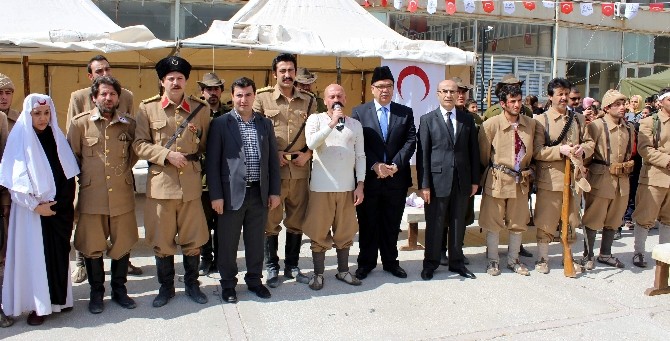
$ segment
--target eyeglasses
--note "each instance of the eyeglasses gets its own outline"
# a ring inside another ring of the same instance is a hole
[[[581,97],[569,97],[569,99],[573,101],[577,101],[581,100]]]
[[[392,84],[381,84],[379,85],[371,85],[375,88],[380,91],[388,90],[389,91],[393,89],[394,85]]]
[[[444,95],[449,94],[454,94],[458,91],[454,90],[437,90],[437,93],[440,94]]]

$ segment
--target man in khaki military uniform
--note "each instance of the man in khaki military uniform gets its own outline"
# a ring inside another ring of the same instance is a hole
[[[532,179],[530,165],[533,156],[534,140],[537,121],[520,114],[523,101],[520,88],[513,85],[504,85],[499,92],[500,103],[504,112],[484,122],[479,132],[480,159],[482,164],[488,167],[485,172],[479,224],[486,229],[487,254],[488,262],[487,273],[493,276],[500,276],[498,247],[500,242],[500,232],[507,230],[509,234],[507,268],[521,275],[529,275],[528,269],[519,259],[522,237],[522,233],[526,231],[530,215],[528,196]]]
[[[629,188],[629,176],[633,169],[632,151],[635,135],[633,126],[624,119],[626,96],[615,90],[608,90],[602,100],[603,108],[606,113],[604,117],[593,121],[587,125],[588,138],[595,142],[593,155],[589,167],[587,179],[592,188],[590,192],[585,193],[585,209],[581,224],[585,227],[584,252],[584,257],[580,263],[588,270],[594,269],[593,252],[597,231],[603,229],[600,250],[597,262],[622,269],[625,265],[612,255],[611,249],[615,233],[621,224],[628,204]]]
[[[116,112],[121,85],[117,80],[109,76],[101,76],[94,80],[91,91],[97,108],[74,116],[68,130],[68,141],[80,165],[79,184],[79,217],[74,238],[74,247],[84,255],[88,280],[91,288],[89,307],[90,312],[95,314],[103,312],[104,281],[105,277],[102,255],[105,251],[111,259],[111,276],[112,300],[127,309],[135,308],[136,304],[127,294],[126,285],[130,250],[138,240],[138,234],[135,210],[132,167],[138,159],[131,146],[135,136],[135,121],[129,114]]]
[[[0,74],[0,111],[5,113],[8,119],[8,131],[11,131],[19,116],[20,112],[10,108],[13,100],[13,95],[15,91],[15,87],[11,79],[7,76],[1,73]]]
[[[203,190],[201,200],[209,231],[209,240],[202,246],[201,255],[201,261],[199,269],[199,276],[207,276],[211,271],[216,270],[217,266],[216,260],[218,255],[217,222],[217,215],[212,208],[208,189],[205,178],[203,173]],[[203,77],[202,81],[197,81],[202,93],[201,99],[206,100],[210,107],[210,121],[231,110],[232,107],[222,102],[221,98],[224,87],[225,80],[220,79],[215,73],[206,73]],[[202,157],[203,165],[206,161],[204,152]]]
[[[571,87],[570,82],[562,78],[554,78],[548,84],[547,89],[552,105],[546,112],[536,117],[538,128],[535,133],[533,151],[536,162],[536,172],[537,198],[534,221],[537,228],[538,258],[535,268],[540,273],[549,273],[548,249],[560,220],[563,198],[562,198],[565,164],[565,157],[578,161],[590,157],[593,152],[593,141],[585,135],[586,127],[584,116],[567,110],[568,93]],[[575,238],[575,230],[580,224],[580,212],[581,194],[573,189],[570,204],[569,227],[570,225],[569,243],[573,245]],[[574,174],[571,178],[572,188],[577,189]],[[581,266],[575,263],[576,271],[581,272]]]
[[[278,236],[281,229],[282,218],[286,229],[285,262],[284,277],[295,278],[298,282],[307,283],[308,279],[300,270],[298,266],[300,246],[302,241],[303,223],[307,207],[309,191],[310,165],[309,161],[313,152],[307,148],[304,129],[307,117],[316,111],[316,102],[312,95],[295,87],[294,82],[296,77],[297,59],[292,54],[280,53],[272,62],[273,75],[277,82],[275,86],[259,89],[252,109],[262,114],[273,122],[277,143],[279,157],[281,178],[281,208],[270,211],[266,228],[265,259],[268,276],[267,283],[272,289],[280,285],[279,277]]]
[[[638,137],[638,151],[642,157],[643,163],[639,178],[639,185],[636,195],[636,208],[632,217],[635,222],[634,237],[635,235],[633,263],[639,267],[646,267],[645,254],[645,244],[649,231],[658,219],[659,225],[659,244],[670,243],[670,88],[666,87],[659,91],[657,103],[661,103],[659,111],[655,114],[641,120]]]
[[[156,65],[157,74],[164,93],[142,101],[136,114],[137,128],[133,147],[139,158],[147,160],[150,164],[147,181],[145,215],[146,237],[155,254],[158,280],[161,285],[159,292],[153,302],[154,307],[162,307],[175,295],[174,280],[174,256],[177,251],[177,246],[181,246],[185,271],[184,280],[187,295],[195,302],[202,304],[207,303],[207,296],[202,293],[199,287],[198,274],[200,247],[208,241],[207,226],[201,201],[202,185],[200,154],[205,151],[207,135],[210,123],[209,106],[206,102],[192,96],[185,96],[186,83],[192,67],[184,58],[172,56],[160,60]]]
[[[524,82],[524,81],[518,79],[512,74],[505,74],[502,79],[501,82],[497,83],[494,92],[494,93],[498,98],[498,93],[503,85],[517,85],[520,89]],[[485,121],[489,119],[502,113],[503,110],[499,102],[497,104],[490,106],[484,113],[483,121]],[[521,113],[529,117],[533,117],[532,109],[522,104]]]
[[[66,119],[66,130],[69,129],[72,118],[78,114],[92,110],[96,108],[96,104],[92,98],[91,87],[89,86],[71,93]],[[103,76],[112,76],[112,69],[106,57],[98,55],[90,59],[87,66],[88,78],[92,83],[97,78]],[[117,112],[119,113],[132,115],[134,109],[132,92],[122,88],[119,98]],[[76,268],[73,272],[72,279],[74,283],[80,283],[86,280],[87,276],[83,255],[78,249],[75,253],[76,261]],[[128,263],[129,269],[127,274],[136,275],[142,275],[141,268],[133,266],[129,261]],[[75,208],[78,204],[78,197],[75,200]]]
[[[299,67],[297,70],[295,80],[295,86],[302,90],[308,92],[315,97],[315,101],[317,104],[316,112],[318,113],[327,111],[327,108],[323,99],[324,98],[319,97],[318,93],[313,90],[312,86],[318,78],[317,74],[311,73],[308,69]]]
[[[19,114],[10,108],[15,88],[10,78],[5,75],[0,73],[0,160],[4,151],[9,131],[8,124],[8,116],[4,114],[15,114],[13,118],[17,119]],[[6,188],[0,187],[0,204],[2,207],[2,212],[3,226],[0,226],[0,307],[2,304],[2,285],[4,274],[4,268],[8,231],[8,221],[11,202],[9,191]],[[14,322],[12,318],[5,315],[1,308],[0,311],[0,328],[12,326]]]

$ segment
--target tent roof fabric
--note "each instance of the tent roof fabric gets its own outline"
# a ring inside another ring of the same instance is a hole
[[[90,0],[3,0],[3,19],[0,23],[0,54],[19,54],[26,55],[34,53],[73,51],[91,51],[112,52],[169,47],[173,47],[177,44],[158,40],[151,31],[142,25],[123,28],[117,25],[109,18]]]
[[[646,77],[638,78],[628,78],[621,80],[619,87],[620,92],[629,97],[633,95],[640,95],[645,98],[658,93],[663,88],[670,87],[670,70],[666,70]]]
[[[207,33],[181,41],[183,47],[220,47],[267,50],[305,55],[326,55],[346,57],[376,57],[432,63],[444,65],[475,65],[477,54],[446,45],[444,42],[434,41],[411,40],[394,31],[376,18],[354,1],[350,0],[333,0],[325,1],[303,0],[251,0],[227,22],[215,20]]]

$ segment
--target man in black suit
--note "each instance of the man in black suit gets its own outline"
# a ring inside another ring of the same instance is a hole
[[[465,230],[465,216],[468,198],[476,193],[480,179],[480,166],[477,130],[471,114],[455,109],[455,102],[458,89],[456,83],[451,80],[445,80],[439,83],[437,93],[440,104],[439,108],[421,117],[420,121],[417,157],[417,170],[420,193],[425,202],[426,231],[425,236],[425,252],[421,277],[425,280],[432,279],[434,271],[440,266],[440,252],[443,238],[445,222],[448,227],[448,248],[449,270],[467,278],[477,278],[465,267],[462,246]]]
[[[363,128],[365,156],[366,154],[365,201],[356,208],[359,225],[359,240],[360,252],[358,258],[357,278],[363,279],[376,267],[378,252],[380,253],[384,270],[399,278],[407,278],[407,273],[399,266],[397,243],[408,187],[412,185],[410,169],[410,160],[416,148],[416,135],[412,108],[391,101],[393,96],[394,78],[388,66],[375,68],[372,76],[371,89],[374,100],[354,108],[351,117],[359,121]]]
[[[223,300],[229,303],[237,302],[235,287],[237,283],[237,251],[242,228],[244,228],[244,240],[247,271],[245,279],[249,290],[262,298],[270,298],[271,294],[261,281],[262,275],[265,225],[267,221],[268,211],[277,207],[280,200],[280,174],[276,140],[271,121],[252,110],[256,92],[255,84],[251,79],[243,77],[234,81],[231,86],[234,109],[212,121],[207,147],[207,156],[206,171],[212,208],[219,215],[217,229],[219,250],[217,265],[221,275],[222,295]]]

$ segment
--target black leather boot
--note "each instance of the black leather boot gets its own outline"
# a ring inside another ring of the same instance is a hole
[[[103,300],[104,294],[104,268],[103,257],[97,258],[84,258],[84,261],[87,273],[88,281],[91,289],[90,294],[90,299],[88,308],[90,313],[97,314],[104,312],[104,304]]]
[[[298,265],[300,249],[302,241],[302,234],[295,234],[286,232],[285,259],[284,264],[285,262],[284,276],[291,279],[295,278],[297,282],[305,284],[309,283],[309,278],[301,272]]]
[[[158,294],[154,299],[152,303],[153,307],[161,307],[167,304],[169,300],[175,296],[174,277],[175,273],[174,264],[174,256],[161,257],[155,256],[158,280],[161,285]]]
[[[266,269],[268,274],[268,278],[266,282],[269,287],[274,288],[278,287],[281,283],[278,277],[279,268],[279,258],[277,254],[278,248],[278,234],[273,236],[266,236],[264,252],[265,257]]]
[[[136,308],[136,304],[134,300],[127,295],[127,289],[126,287],[128,268],[130,254],[127,254],[120,259],[111,261],[111,278],[112,300],[124,308],[128,309],[132,309]]]
[[[199,260],[200,260],[199,256],[189,256],[183,255],[183,263],[185,271],[184,279],[185,287],[186,294],[195,302],[200,304],[204,304],[208,302],[208,298],[200,289],[200,284],[198,280],[198,276]]]

